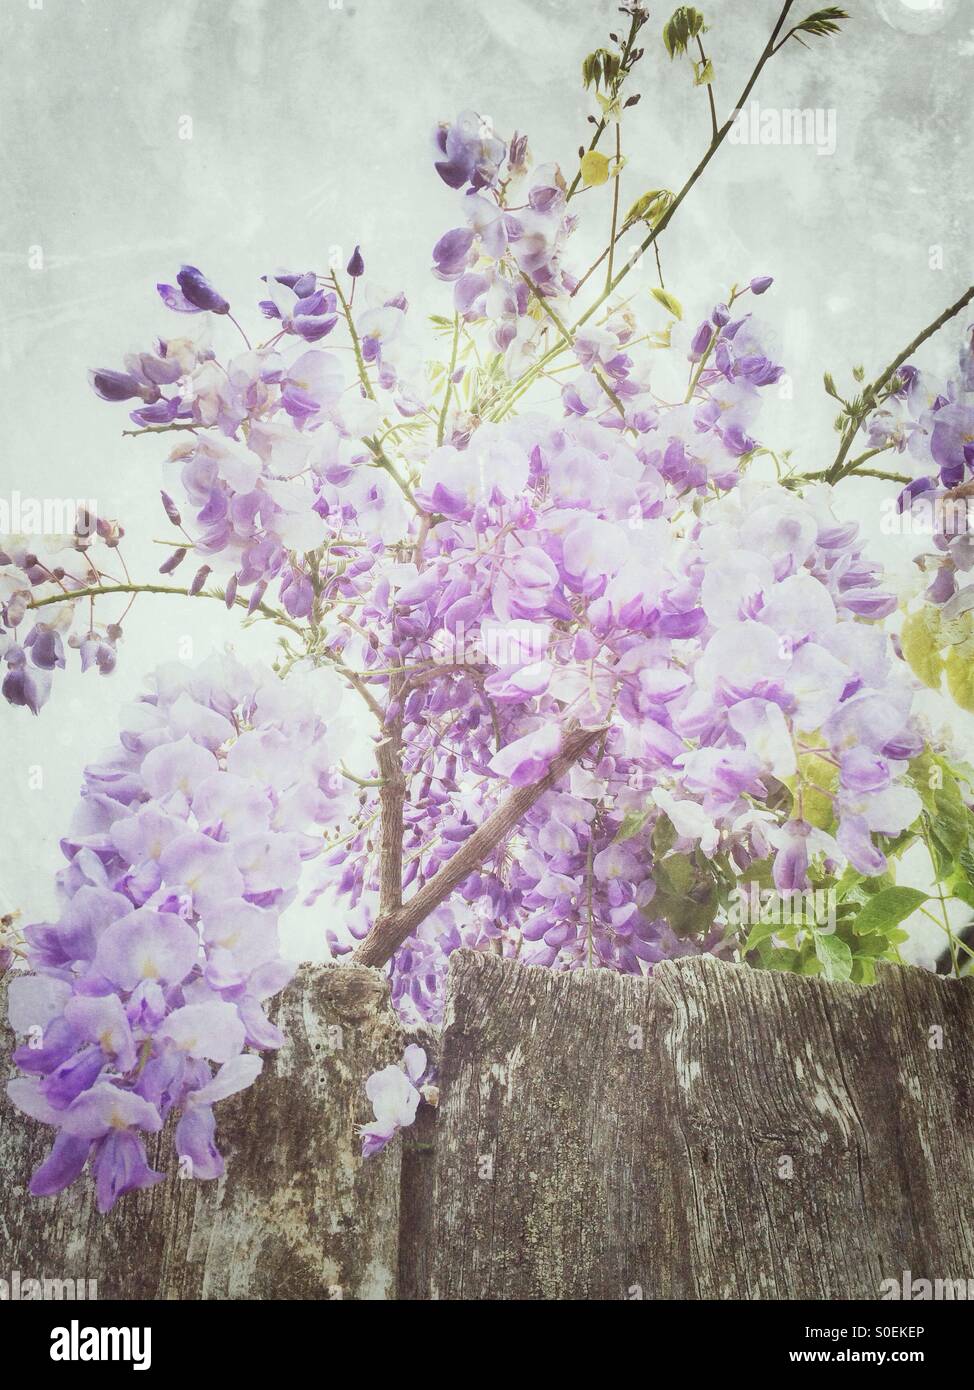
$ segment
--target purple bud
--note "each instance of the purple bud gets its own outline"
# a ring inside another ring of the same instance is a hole
[[[185,558],[187,554],[187,548],[181,547],[173,551],[169,558],[165,560],[159,568],[159,574],[171,574]]]
[[[226,587],[225,594],[225,601],[227,609],[232,609],[236,600],[238,582],[236,575],[232,575]]]
[[[351,258],[346,268],[349,276],[355,279],[364,273],[364,260],[361,254],[360,248],[357,244]]]
[[[177,285],[190,304],[201,310],[210,311],[220,314],[228,314],[230,305],[227,300],[223,298],[197,267],[183,264],[177,276]]]
[[[107,401],[118,402],[132,398],[137,398],[147,401],[159,400],[158,388],[148,387],[131,374],[107,369],[92,369],[88,374],[90,384],[98,396]]]
[[[190,596],[195,596],[200,592],[208,577],[211,572],[211,567],[205,564],[199,568],[190,585],[188,592]]]
[[[259,607],[266,591],[267,585],[266,581],[259,581],[255,586],[250,598],[248,605],[248,614],[253,614]]]
[[[749,287],[752,293],[756,295],[762,295],[773,284],[773,277],[767,276],[763,276],[751,279]]]
[[[712,330],[708,321],[703,321],[696,331],[691,342],[689,357],[690,362],[700,361],[711,342]]]
[[[161,491],[160,494],[165,511],[168,518],[174,525],[181,526],[181,516],[172,499],[165,491]]]

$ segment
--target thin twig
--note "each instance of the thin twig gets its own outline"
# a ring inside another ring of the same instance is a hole
[[[712,138],[716,141],[718,137],[718,125],[714,93],[712,84],[709,80],[706,84],[707,88],[712,125]],[[707,60],[699,34],[697,34],[696,39],[703,69],[706,70]]]
[[[437,446],[442,445],[444,439],[446,423],[451,399],[453,376],[456,369],[460,327],[461,320],[458,313],[454,318],[454,328],[451,359],[447,375],[443,401],[437,428]]]
[[[974,298],[974,286],[971,286],[959,300],[944,311],[912,340],[875,382],[870,385],[863,393],[860,406],[851,416],[843,434],[837,455],[826,475],[826,480],[834,484],[852,472],[858,460],[846,465],[846,458],[857,433],[868,416],[877,405],[879,395],[918,348],[965,308]]]

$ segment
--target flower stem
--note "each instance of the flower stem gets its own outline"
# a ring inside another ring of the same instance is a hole
[[[332,273],[331,280],[340,302],[348,329],[356,361],[358,373],[364,390],[367,396],[374,401],[376,400],[374,390],[362,355],[360,339],[352,318],[351,308],[338,279],[337,274]]]
[[[464,843],[404,905],[387,914],[381,913],[370,931],[354,953],[353,962],[380,968],[388,962],[406,939],[453,891],[467,876],[485,862],[488,856],[508,837],[531,807],[582,757],[603,731],[597,730],[579,730],[565,737],[563,750],[553,761],[546,775],[533,784],[511,790],[507,797]]]
[[[454,317],[454,327],[451,358],[446,380],[445,392],[437,428],[437,446],[442,445],[445,433],[446,424],[452,391],[453,377],[456,367],[461,320],[458,313]]]
[[[974,297],[974,286],[971,286],[958,301],[946,309],[930,324],[917,335],[876,380],[863,393],[860,404],[851,415],[844,431],[836,458],[826,474],[826,481],[833,484],[857,470],[857,464],[864,458],[870,456],[868,451],[847,465],[846,460],[852,444],[861,426],[878,403],[881,392],[891,383],[897,372],[917,350],[924,343],[966,307]]]

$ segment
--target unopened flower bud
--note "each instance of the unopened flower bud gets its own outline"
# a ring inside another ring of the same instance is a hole
[[[186,548],[180,547],[175,550],[163,563],[159,568],[159,574],[171,574],[185,558],[188,552]]]
[[[176,526],[181,526],[181,516],[172,499],[165,491],[161,491],[160,494],[164,509],[169,520]]]

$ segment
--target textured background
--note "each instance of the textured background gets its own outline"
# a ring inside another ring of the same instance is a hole
[[[589,107],[578,78],[580,61],[622,18],[601,0],[163,0],[0,0],[4,78],[0,94],[2,494],[92,498],[136,539],[164,533],[156,496],[164,441],[120,438],[125,412],[96,401],[85,382],[86,366],[118,365],[122,353],[174,328],[152,287],[186,260],[202,266],[237,307],[255,302],[258,275],[277,266],[322,266],[333,247],[362,243],[370,277],[409,295],[415,315],[445,310],[450,292],[426,273],[434,240],[457,221],[455,196],[432,173],[428,138],[434,122],[472,104],[505,132],[527,130],[536,156],[572,166]],[[838,145],[831,156],[809,148],[724,146],[662,241],[666,281],[694,314],[724,295],[731,281],[771,272],[777,283],[760,307],[793,380],[793,400],[771,400],[759,433],[771,447],[794,449],[804,470],[823,466],[834,454],[833,411],[820,386],[823,367],[845,382],[854,361],[875,372],[970,283],[970,90],[974,64],[974,6],[970,0],[845,0],[853,18],[839,38],[789,45],[766,69],[754,95],[763,106],[835,109]],[[58,673],[56,697],[37,720],[4,705],[0,713],[5,782],[0,901],[36,920],[52,903],[51,880],[84,762],[114,736],[119,705],[136,694],[148,666],[173,657],[188,634],[199,656],[237,634],[220,606],[142,598],[133,611],[114,677]],[[658,36],[670,5],[654,8],[636,88],[644,94],[626,127],[625,204],[648,187],[679,186],[710,138],[706,101],[684,64],[669,65]],[[707,0],[720,112],[730,111],[779,9],[775,0]],[[880,484],[851,486],[842,509],[858,517],[907,586],[915,542],[878,537]],[[920,361],[947,373],[959,340],[955,331],[927,347]],[[299,914],[292,930],[304,953],[314,955],[321,924]],[[29,770],[43,768],[43,788],[28,790]],[[30,248],[40,248],[43,268],[29,269]],[[650,263],[630,283],[654,283]]]

